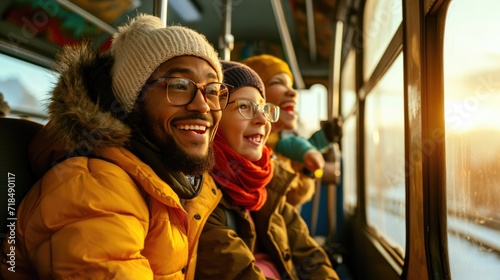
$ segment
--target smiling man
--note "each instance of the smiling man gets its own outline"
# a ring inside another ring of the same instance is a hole
[[[221,117],[221,110],[227,106],[229,91],[223,80],[218,54],[202,35],[190,29],[179,26],[165,27],[159,18],[147,15],[139,15],[126,25],[122,26],[114,36],[110,52],[100,53],[89,44],[65,49],[58,58],[57,69],[60,73],[60,78],[53,91],[49,107],[50,119],[46,127],[36,136],[30,149],[30,156],[35,173],[43,176],[32,188],[17,210],[16,245],[5,244],[2,262],[2,279],[154,279],[193,279],[199,235],[208,217],[222,196],[210,176],[204,174],[214,166],[212,142]],[[15,272],[9,270],[7,254],[15,253]]]

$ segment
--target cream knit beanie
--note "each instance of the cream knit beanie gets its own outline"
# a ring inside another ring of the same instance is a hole
[[[119,27],[118,32],[113,35],[113,41],[111,47],[111,52],[115,60],[112,70],[112,83],[114,95],[121,104],[126,112],[131,112],[140,91],[149,77],[160,64],[174,57],[189,55],[199,57],[207,61],[216,71],[219,81],[222,82],[223,76],[217,52],[202,34],[186,27],[178,26],[171,26],[165,27],[162,21],[157,17],[140,13],[136,18],[130,20],[129,24]]]

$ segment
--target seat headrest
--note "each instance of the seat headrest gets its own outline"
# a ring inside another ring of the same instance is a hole
[[[1,234],[0,239],[4,239],[7,230],[6,226],[7,222],[11,221],[10,218],[15,218],[19,204],[31,187],[37,180],[31,169],[28,153],[28,147],[33,137],[43,126],[42,124],[24,119],[0,118],[0,148],[0,181],[5,183],[0,184],[0,192],[8,199],[3,199],[0,203],[0,222]],[[12,201],[14,205],[9,205]]]

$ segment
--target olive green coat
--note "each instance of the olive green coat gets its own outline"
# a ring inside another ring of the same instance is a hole
[[[245,209],[231,205],[227,197],[223,198],[206,223],[200,237],[198,251],[198,259],[195,276],[196,279],[266,279],[262,272],[254,263],[255,259],[252,253],[256,245],[258,235],[259,248],[267,253],[275,263],[282,279],[339,279],[330,262],[325,252],[310,235],[306,224],[297,211],[295,207],[286,202],[286,191],[296,175],[285,170],[277,161],[273,161],[274,177],[267,187],[268,196],[265,205],[258,211],[252,213],[253,224]]]

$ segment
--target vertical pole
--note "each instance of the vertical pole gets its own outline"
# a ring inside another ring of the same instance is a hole
[[[347,4],[346,0],[338,1],[336,22],[334,28],[335,29],[333,45],[331,56],[329,78],[328,97],[328,121],[332,122],[340,116],[340,77],[342,61],[342,55],[344,31],[344,21],[343,17],[346,13]],[[329,184],[327,190],[327,205],[329,236],[331,240],[335,240],[337,199],[336,188],[335,188],[338,184]],[[339,175],[335,181],[339,182],[340,176],[340,159],[341,155],[339,143],[335,142],[331,151],[331,155],[335,166],[335,176]]]
[[[290,35],[287,25],[282,5],[280,0],[271,0],[271,3],[277,24],[284,49],[287,57],[288,63],[293,74],[295,82],[296,89],[304,89],[305,85],[301,75],[296,56]]]
[[[232,15],[232,0],[224,0],[223,16],[222,23],[222,33],[219,39],[220,51],[221,59],[226,60],[230,60],[230,55],[232,50],[234,46],[234,38],[231,33]]]
[[[165,26],[167,25],[167,14],[168,0],[155,0],[153,4],[153,14],[161,19]]]
[[[311,62],[315,63],[317,60],[317,50],[316,39],[315,28],[314,15],[313,0],[306,0],[306,12],[308,36],[310,58]]]

